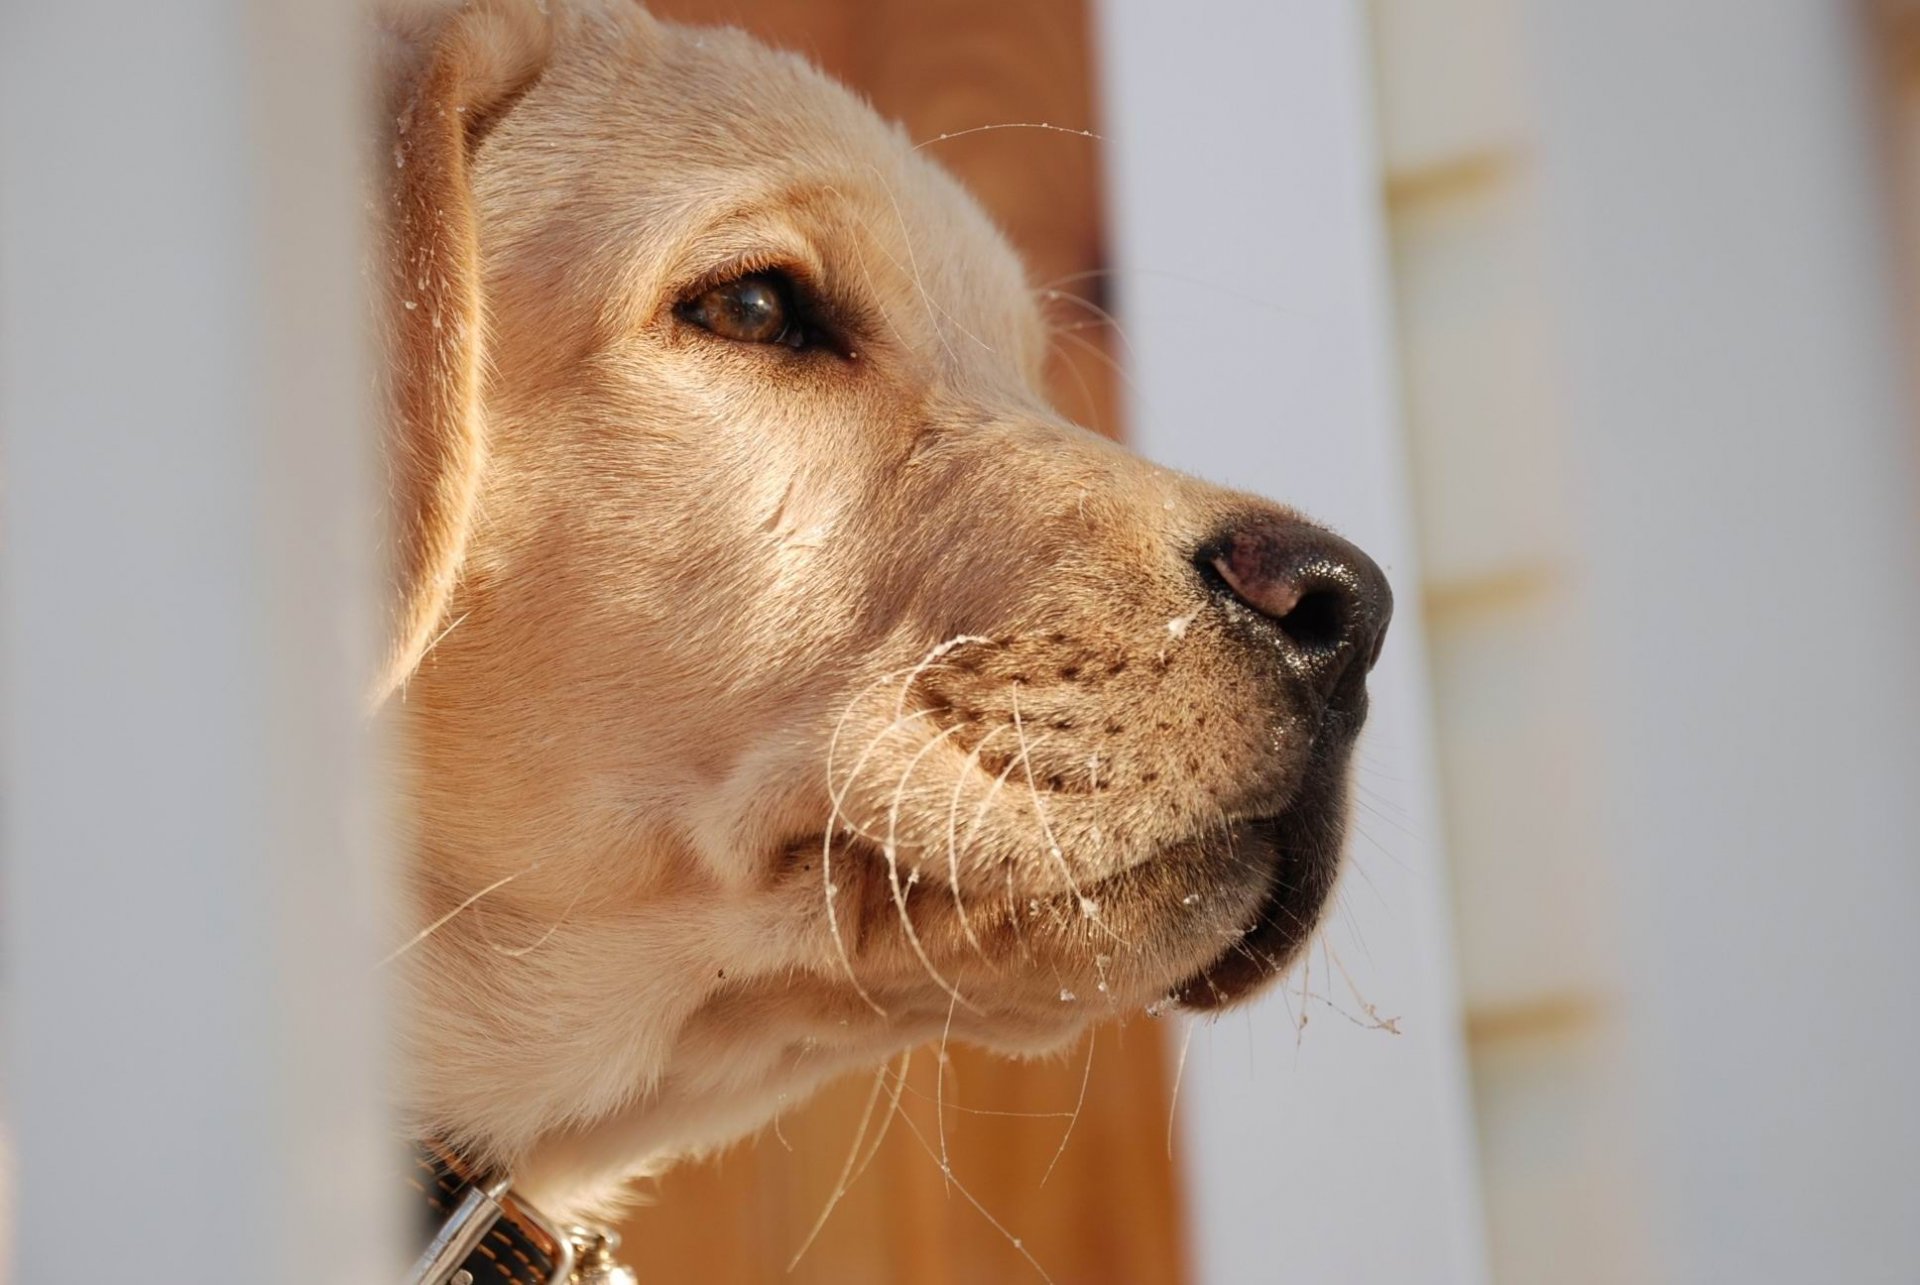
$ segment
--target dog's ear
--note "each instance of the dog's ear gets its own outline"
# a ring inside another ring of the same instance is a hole
[[[375,697],[383,698],[407,679],[441,630],[466,549],[488,448],[480,396],[485,328],[475,212],[469,172],[476,146],[545,69],[552,44],[551,24],[539,0],[470,0],[462,5],[413,5],[381,15],[380,69],[386,146],[375,160],[384,191],[381,238],[383,298],[376,303],[383,323],[386,365],[385,464],[393,588],[388,650]]]

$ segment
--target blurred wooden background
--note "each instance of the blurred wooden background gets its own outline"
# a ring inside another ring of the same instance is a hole
[[[1144,1018],[1104,1028],[1054,1061],[1015,1064],[955,1046],[940,1081],[938,1049],[916,1051],[905,1073],[843,1082],[712,1162],[668,1174],[626,1226],[626,1256],[647,1285],[764,1285],[987,1285],[1050,1278],[1059,1285],[1181,1285],[1187,1278],[1177,1165],[1170,1151],[1171,1065],[1165,1026]],[[1098,133],[1089,13],[1082,0],[657,0],[648,7],[662,19],[740,26],[775,45],[803,52],[921,140],[989,124],[1031,121]],[[1058,328],[1052,384],[1059,409],[1083,424],[1117,437],[1118,340],[1104,322],[1100,143],[1071,133],[998,128],[939,143],[929,151],[971,187],[1020,250]],[[875,1103],[849,1186],[798,1266],[787,1268],[837,1189],[871,1098]],[[897,1093],[898,1114],[874,1147]]]

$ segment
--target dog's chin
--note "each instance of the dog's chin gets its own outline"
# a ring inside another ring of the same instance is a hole
[[[1316,782],[1280,814],[1236,824],[1219,838],[1220,858],[1266,869],[1270,882],[1243,931],[1207,965],[1172,988],[1171,995],[1182,1007],[1199,1011],[1218,1011],[1249,997],[1292,964],[1311,937],[1338,878],[1344,841],[1346,800],[1343,782],[1336,777]]]

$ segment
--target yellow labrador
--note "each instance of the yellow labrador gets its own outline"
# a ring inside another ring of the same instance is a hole
[[[383,713],[401,733],[416,938],[397,962],[409,997],[410,1126],[479,1167],[511,1167],[523,1193],[565,1218],[607,1206],[626,1178],[746,1132],[823,1081],[943,1033],[1015,1053],[1053,1048],[1097,1018],[1169,997],[1205,1009],[1233,1002],[1285,967],[1311,932],[1340,867],[1348,760],[1392,602],[1381,572],[1354,547],[1283,509],[1157,468],[1059,418],[1040,391],[1049,334],[1017,259],[970,198],[900,132],[805,63],[735,33],[663,25],[625,0],[479,0],[387,22],[383,170],[397,605]]]

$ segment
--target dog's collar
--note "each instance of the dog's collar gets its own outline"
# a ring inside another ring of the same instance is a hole
[[[478,1176],[441,1148],[426,1145],[415,1150],[415,1169],[409,1176],[428,1239],[404,1285],[636,1285],[634,1275],[612,1259],[619,1240],[611,1231],[595,1227],[559,1226],[511,1192],[511,1178],[505,1175]]]

